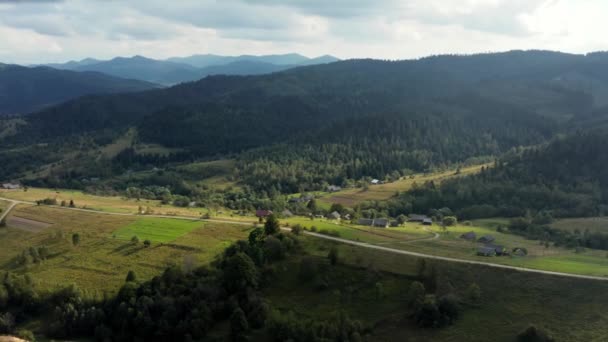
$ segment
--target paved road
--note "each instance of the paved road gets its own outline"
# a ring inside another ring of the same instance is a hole
[[[397,249],[334,237],[312,232],[304,231],[305,235],[312,236],[317,238],[339,242],[345,244],[397,254],[444,261],[484,266],[517,271],[541,274],[572,278],[593,280],[608,281],[608,277],[582,275],[533,269],[499,264],[487,262],[462,259],[433,255]],[[129,213],[117,213],[105,212],[87,209],[53,206],[60,209],[71,210],[93,213],[126,216],[140,216],[140,215]],[[0,219],[4,218],[13,207],[17,204],[35,204],[34,202],[22,201],[0,197],[0,199],[12,202],[11,206],[4,212]],[[252,225],[248,222],[244,222],[216,219],[207,219],[203,221],[243,225]],[[196,221],[202,219],[194,217],[157,215],[144,215],[147,217],[172,218],[184,219]],[[436,235],[429,239],[435,239],[439,238],[439,234],[433,233]],[[282,227],[282,230],[290,231],[291,229],[287,227]]]

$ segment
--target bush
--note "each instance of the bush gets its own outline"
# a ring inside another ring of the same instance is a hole
[[[151,241],[147,239],[143,242],[143,243],[146,248],[147,248],[151,246]]]
[[[302,226],[300,224],[296,224],[291,228],[291,232],[296,235],[300,235],[302,231]]]
[[[299,273],[298,275],[300,279],[304,281],[308,281],[313,279],[317,273],[318,268],[316,263],[312,257],[306,257],[301,260],[300,264]]]
[[[447,216],[443,218],[443,224],[446,226],[453,226],[457,224],[457,218],[454,216]]]
[[[338,250],[335,246],[331,248],[328,254],[328,258],[330,262],[331,265],[337,265],[339,261],[339,254]]]
[[[131,242],[136,245],[137,244],[139,243],[139,238],[137,236],[133,236],[131,239]]]
[[[18,337],[29,342],[36,342],[36,339],[34,334],[30,330],[20,329],[22,330],[17,330],[15,334]]]
[[[517,336],[517,342],[554,342],[555,340],[546,332],[540,329],[539,329],[532,325],[527,328]]]

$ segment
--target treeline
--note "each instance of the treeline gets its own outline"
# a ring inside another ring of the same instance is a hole
[[[386,205],[392,214],[415,212],[427,212],[433,208],[448,207],[455,211],[458,217],[465,219],[503,216],[508,217],[516,217],[525,216],[528,211],[535,213],[543,211],[550,212],[553,217],[574,217],[603,215],[607,213],[608,197],[608,175],[604,171],[608,165],[608,155],[603,148],[608,142],[608,134],[603,130],[583,133],[578,133],[565,138],[556,139],[547,146],[520,150],[509,154],[495,163],[493,167],[485,168],[477,175],[448,180],[439,185],[432,182],[416,185],[413,189]]]

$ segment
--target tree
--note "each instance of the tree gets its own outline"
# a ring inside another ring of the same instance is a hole
[[[264,231],[259,227],[257,227],[251,231],[248,237],[248,241],[250,246],[254,247],[258,247],[263,244],[264,240]]]
[[[310,200],[307,205],[307,208],[314,214],[317,210],[316,200],[314,198]]]
[[[327,256],[330,262],[330,264],[335,266],[339,261],[339,253],[338,249],[334,246],[332,246]]]
[[[73,200],[71,199],[69,203],[69,207],[74,208],[75,206],[75,204]]]
[[[333,212],[335,211],[341,214],[345,211],[345,207],[342,204],[338,203],[333,203],[330,208],[329,212]]]
[[[471,283],[473,284],[470,284],[466,291],[466,298],[469,302],[471,304],[476,305],[480,303],[481,299],[481,290],[479,286],[475,283]]]
[[[397,222],[401,225],[405,224],[407,221],[407,216],[406,216],[402,214],[397,217]]]
[[[415,281],[410,284],[407,294],[407,303],[409,308],[416,312],[424,303],[426,295],[426,291],[424,286],[420,281]]]
[[[453,226],[457,224],[457,218],[454,216],[445,216],[443,219],[443,224],[446,226]]]
[[[248,287],[256,288],[258,284],[258,272],[254,263],[250,257],[242,252],[239,252],[227,259],[224,268],[224,282],[226,287],[231,291],[237,292],[238,291],[244,290]]]
[[[292,233],[296,235],[300,235],[303,229],[301,225],[300,224],[296,224],[292,226],[291,231]]]
[[[131,239],[131,243],[135,245],[137,245],[139,242],[139,238],[137,236],[133,236]]]
[[[5,334],[12,333],[13,329],[15,325],[15,320],[14,316],[10,313],[6,312],[8,313],[0,314],[0,334]]]
[[[145,239],[143,243],[146,248],[150,247],[151,245],[151,241],[149,239]]]
[[[419,326],[424,327],[436,327],[440,324],[441,314],[435,302],[431,298],[427,298],[420,307],[415,314],[416,322]]]
[[[449,294],[444,296],[439,299],[438,306],[441,316],[441,325],[449,325],[453,323],[460,315],[461,308],[458,299],[453,295]]]
[[[80,241],[80,235],[78,233],[74,233],[72,236],[72,242],[74,246],[75,246],[79,245]]]
[[[267,236],[269,235],[273,235],[279,232],[280,228],[280,224],[276,217],[272,214],[268,216],[264,225],[264,231]]]
[[[245,314],[239,306],[232,314],[230,318],[230,327],[232,339],[236,341],[242,340],[244,336],[249,329],[249,325]]]
[[[130,270],[127,275],[125,281],[126,282],[135,282],[137,278],[136,279],[136,275],[134,271]]]
[[[314,259],[310,257],[305,257],[301,260],[298,275],[301,281],[308,281],[313,279],[317,273],[318,269]]]

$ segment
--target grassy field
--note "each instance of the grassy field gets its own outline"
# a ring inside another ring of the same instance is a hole
[[[133,269],[140,280],[145,280],[159,274],[170,265],[183,265],[186,257],[200,265],[208,263],[220,252],[232,242],[244,238],[248,235],[249,227],[207,222],[207,223],[196,222],[188,223],[181,220],[129,217],[83,212],[40,206],[18,205],[9,216],[44,222],[53,223],[50,227],[40,231],[32,232],[12,227],[0,228],[0,239],[3,243],[0,253],[0,270],[30,274],[38,289],[42,291],[50,291],[74,283],[91,296],[114,292],[121,286],[128,271]],[[45,246],[49,248],[51,257],[39,264],[30,264],[24,267],[15,263],[16,257],[29,247]],[[148,238],[154,241],[149,248],[145,248],[141,242],[135,245],[118,237],[112,237],[113,233],[133,229],[138,232],[142,228],[147,230],[148,235],[139,236],[140,240]],[[71,240],[73,233],[80,234],[80,244],[73,246]],[[166,227],[177,228],[180,233],[175,233],[169,238],[166,231]],[[169,242],[155,242],[160,240]]]
[[[428,181],[440,182],[450,178],[474,174],[480,171],[482,166],[489,166],[486,164],[482,165],[478,165],[462,168],[460,173],[456,175],[456,170],[452,170],[426,174],[416,174],[409,177],[405,177],[401,180],[389,183],[369,186],[367,190],[357,188],[353,189],[347,189],[333,193],[327,193],[318,200],[319,203],[324,203],[328,204],[335,203],[339,203],[349,207],[353,206],[364,201],[373,200],[386,200],[394,196],[398,192],[403,192],[409,190],[415,183],[421,185]]]
[[[405,227],[391,228],[386,229],[378,228],[372,228],[363,226],[355,225],[322,219],[311,220],[303,217],[292,217],[292,218],[281,220],[282,223],[287,223],[290,225],[299,224],[307,228],[316,227],[318,231],[324,230],[330,232],[336,232],[342,238],[358,241],[380,244],[395,243],[410,241],[432,237],[432,234],[423,230],[421,225],[409,225]]]
[[[125,226],[120,228],[112,233],[112,237],[124,240],[130,240],[133,236],[137,236],[141,240],[149,240],[153,242],[170,242],[190,232],[195,229],[203,227],[205,223],[198,221],[193,221],[176,219],[156,218],[148,218],[141,218]]]
[[[590,218],[576,218],[560,219],[551,224],[552,228],[573,232],[577,230],[581,232],[584,232],[588,230],[593,233],[596,232],[601,232],[605,233],[608,232],[608,217],[594,217]]]
[[[439,330],[415,328],[405,314],[406,305],[404,296],[410,283],[417,275],[417,258],[350,246],[304,237],[301,244],[307,252],[317,257],[317,263],[324,265],[330,287],[322,291],[314,289],[314,282],[303,282],[297,278],[298,260],[291,259],[282,267],[277,268],[277,274],[265,293],[273,307],[295,311],[299,317],[326,319],[340,310],[348,313],[351,318],[362,320],[374,327],[369,341],[407,341],[412,342],[435,341],[498,341],[513,342],[517,334],[531,324],[548,329],[555,339],[560,342],[591,341],[605,341],[608,318],[605,308],[608,302],[605,282],[573,279],[496,269],[474,265],[465,265],[441,262],[433,263],[437,270],[441,293],[454,293],[460,296],[471,283],[477,283],[482,291],[482,303],[477,307],[465,307],[463,314],[454,325]],[[338,247],[342,265],[335,267],[328,266],[326,256],[331,246]],[[376,283],[380,283],[385,291],[384,298],[378,299],[374,290]]]

